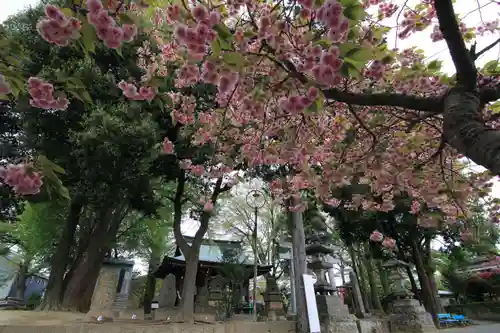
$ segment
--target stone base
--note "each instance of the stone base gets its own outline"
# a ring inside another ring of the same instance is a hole
[[[349,333],[358,332],[358,329],[355,316],[349,313],[349,311],[347,307],[339,297],[335,295],[316,295],[317,305],[321,329],[321,333]]]
[[[392,312],[389,317],[389,324],[391,333],[405,333],[409,332],[416,333],[420,333],[437,332],[437,330],[430,314],[429,315],[416,299],[397,299],[392,304]]]
[[[361,319],[357,320],[358,332],[361,333],[389,333],[388,325],[387,321],[384,322],[383,320],[370,318],[368,319]]]

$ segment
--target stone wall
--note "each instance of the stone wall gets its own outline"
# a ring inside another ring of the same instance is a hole
[[[192,325],[172,323],[170,324],[163,324],[159,323],[147,325],[141,323],[137,324],[113,322],[115,323],[68,325],[46,325],[42,326],[30,325],[8,325],[0,326],[0,333],[294,333],[295,322],[284,322],[270,322],[266,323],[256,322],[237,322],[221,324],[200,324]]]

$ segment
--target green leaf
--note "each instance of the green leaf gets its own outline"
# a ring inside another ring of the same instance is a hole
[[[121,23],[126,24],[135,24],[135,20],[130,16],[131,15],[127,13],[123,13],[119,15],[119,19]]]
[[[359,1],[357,0],[340,0],[339,2],[341,3],[343,7],[350,7],[356,4],[359,4]]]
[[[86,102],[92,104],[93,102],[91,97],[87,91],[85,90],[80,90],[79,93],[85,103]]]
[[[318,97],[311,105],[306,111],[306,113],[315,113],[323,111],[324,107],[324,96],[320,91],[320,93]]]
[[[359,48],[359,44],[351,42],[347,42],[339,45],[338,46],[340,52],[340,56],[343,57],[350,51],[354,49]]]
[[[74,16],[74,13],[72,9],[68,8],[61,8],[60,10],[65,16],[70,17]]]
[[[81,39],[84,49],[86,52],[95,53],[95,29],[87,22],[85,20],[80,31],[82,37]]]
[[[428,64],[427,69],[431,71],[439,71],[441,69],[442,65],[442,61],[437,60],[433,60]]]
[[[483,70],[484,74],[491,75],[496,75],[500,74],[500,62],[497,60],[491,60],[484,65]]]
[[[78,78],[74,77],[70,77],[66,79],[68,80],[67,86],[71,88],[85,88],[85,86],[82,81]]]
[[[61,167],[55,163],[51,161],[46,157],[43,155],[39,155],[38,160],[38,162],[42,168],[47,169],[54,172],[61,174],[66,174],[65,170]]]
[[[231,40],[233,36],[231,32],[228,27],[224,24],[222,23],[218,23],[220,24],[216,24],[213,28],[218,34],[221,38],[222,39],[227,41]]]
[[[217,37],[212,43],[211,48],[212,46],[212,53],[214,57],[218,57],[220,55],[221,51],[221,47],[219,39],[219,37]]]
[[[357,4],[350,7],[346,7],[344,10],[344,16],[349,19],[353,21],[358,21],[364,18],[366,14],[365,10],[358,4]]]
[[[232,53],[224,53],[222,56],[223,60],[229,65],[238,69],[242,69],[246,62],[246,60],[240,53],[234,52],[230,52]]]
[[[363,48],[355,48],[357,49],[353,49],[346,53],[345,57],[351,59],[355,61],[367,63],[372,57],[372,53],[370,50]]]

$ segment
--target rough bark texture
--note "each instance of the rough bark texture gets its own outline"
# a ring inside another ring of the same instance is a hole
[[[476,163],[485,167],[495,174],[500,176],[500,132],[492,129],[485,126],[480,113],[480,100],[475,93],[454,90],[449,93],[445,100],[443,120],[443,129],[444,135],[448,143]]]
[[[426,273],[423,259],[419,250],[417,242],[414,239],[412,246],[412,250],[414,259],[416,266],[417,273],[419,277],[423,297],[428,301],[423,303],[427,303],[428,308],[427,310],[432,316],[435,326],[439,329],[439,321],[437,317],[436,301],[432,291],[428,277]]]
[[[148,273],[146,279],[146,284],[144,292],[144,318],[152,318],[151,313],[152,311],[151,304],[154,298],[156,290],[156,278],[154,274],[161,262],[161,257],[152,252],[148,265]]]
[[[296,312],[297,320],[296,333],[304,333],[308,332],[308,324],[307,309],[303,279],[303,274],[306,273],[306,262],[305,239],[305,233],[302,213],[298,212],[289,212],[288,215],[290,228],[291,228],[293,252],[294,275],[296,298]]]
[[[17,288],[15,297],[18,299],[24,299],[26,287],[26,280],[28,271],[28,267],[27,264],[23,263],[24,264],[20,264],[19,269],[16,280],[16,286]]]
[[[83,203],[77,196],[71,203],[67,219],[60,236],[59,242],[56,247],[56,250],[51,260],[50,266],[51,268],[46,291],[44,297],[44,299],[39,308],[39,310],[60,310],[61,306],[61,300],[64,290],[64,276],[68,263],[70,250],[73,243],[75,233],[83,207]]]
[[[63,307],[70,310],[85,312],[89,311],[91,297],[99,274],[100,268],[110,245],[110,241],[115,238],[121,221],[123,216],[121,210],[108,207],[103,209],[98,221],[97,227],[91,235],[87,249],[77,264],[70,279],[67,284],[63,299]]]
[[[196,232],[191,245],[188,244],[184,238],[181,231],[183,197],[185,186],[185,173],[182,169],[178,174],[176,194],[173,201],[174,211],[174,234],[176,242],[185,257],[186,263],[185,272],[182,289],[181,312],[181,320],[188,323],[194,323],[194,299],[196,288],[196,281],[199,259],[199,252],[203,238],[208,229],[211,212],[201,212],[200,227]],[[222,176],[216,183],[211,198],[212,203],[215,205],[219,194],[230,189],[227,187],[222,187]]]
[[[389,294],[390,292],[388,279],[386,270],[383,268],[381,259],[376,261],[376,262],[379,275],[380,279],[384,294],[384,296]]]
[[[375,278],[374,271],[373,259],[372,259],[368,243],[365,243],[365,258],[364,263],[367,270],[368,281],[370,289],[370,292],[373,308],[377,310],[382,310],[382,305],[377,292],[377,286]]]

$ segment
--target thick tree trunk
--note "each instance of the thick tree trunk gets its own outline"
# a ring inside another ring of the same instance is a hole
[[[188,254],[185,254],[186,264],[186,269],[183,281],[182,298],[181,306],[182,320],[188,323],[194,323],[194,300],[196,289],[196,278],[198,269],[199,257],[199,253],[200,245],[192,247]]]
[[[28,264],[24,263],[19,265],[19,269],[16,280],[16,296],[14,296],[18,299],[24,300],[25,293],[26,289],[26,281],[28,270]]]
[[[448,143],[476,163],[486,168],[496,175],[500,175],[500,132],[485,126],[480,111],[480,100],[475,94],[467,92],[462,92],[458,91],[451,91],[445,99],[443,121],[443,129],[444,135]]]
[[[50,269],[51,267],[46,291],[45,292],[44,299],[39,308],[39,310],[60,310],[61,306],[61,300],[64,290],[64,277],[67,266],[71,247],[74,242],[74,237],[79,218],[84,205],[80,198],[76,197],[71,203],[67,219],[60,236],[59,242],[56,247],[56,250],[51,260]]]
[[[352,245],[351,244],[348,248],[349,255],[351,259],[353,272],[354,272],[356,277],[359,288],[360,289],[361,299],[363,302],[363,306],[365,311],[368,312],[369,310],[367,297],[366,293],[366,289],[363,290],[363,283],[364,281],[361,276],[362,273],[357,262],[357,258],[356,254]]]
[[[151,304],[154,298],[156,290],[156,278],[154,275],[154,273],[160,264],[161,262],[161,257],[154,253],[152,253],[148,265],[148,273],[146,279],[146,284],[144,292],[144,318],[152,319],[151,311],[152,312]]]
[[[433,296],[430,284],[428,277],[426,273],[424,264],[417,242],[414,240],[412,244],[412,250],[417,272],[421,285],[422,295],[427,302],[428,310],[427,310],[432,316],[435,326],[439,329],[439,321],[437,317],[438,312],[436,308],[436,302]]]
[[[301,212],[288,212],[288,218],[292,236],[293,255],[295,289],[296,309],[297,322],[296,331],[298,333],[304,333],[308,332],[308,324],[307,309],[303,279],[303,275],[306,271],[305,233],[304,229],[303,216]]]
[[[381,260],[377,260],[376,262],[377,268],[379,275],[381,283],[383,289],[384,295],[385,296],[389,295],[390,292],[388,279],[386,270],[383,268]]]
[[[370,309],[373,309],[372,301],[371,296],[366,278],[367,276],[366,270],[363,262],[363,258],[361,257],[361,252],[358,246],[358,251],[356,252],[360,253],[360,254],[357,258],[357,265],[359,273],[360,288],[363,296],[363,301],[367,312],[370,312]]]
[[[377,292],[377,286],[374,273],[374,267],[373,262],[370,251],[369,245],[366,242],[365,247],[365,258],[364,263],[367,270],[368,283],[369,283],[371,299],[372,300],[373,308],[377,310],[382,310],[382,306]]]
[[[87,251],[82,255],[81,259],[77,264],[70,279],[67,284],[63,299],[63,307],[72,310],[87,312],[90,306],[91,299],[103,260],[109,248],[111,240],[115,238],[122,218],[121,212],[114,217],[115,210],[108,207],[103,212],[99,219],[97,227],[90,237],[89,245]]]

